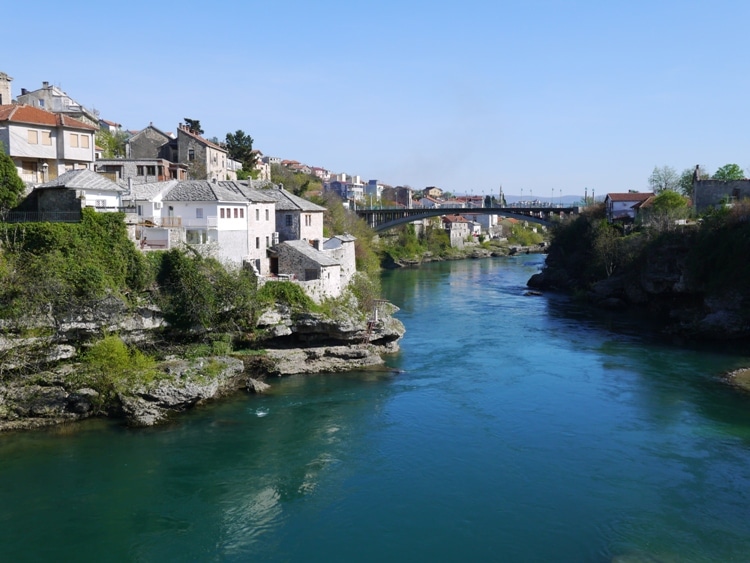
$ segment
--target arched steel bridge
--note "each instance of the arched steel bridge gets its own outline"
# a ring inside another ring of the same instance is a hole
[[[551,216],[567,216],[579,213],[579,207],[493,207],[471,208],[389,208],[383,209],[379,208],[357,209],[356,214],[365,220],[377,232],[381,232],[397,226],[426,218],[447,215],[461,215],[490,214],[532,222],[547,226],[551,225]]]

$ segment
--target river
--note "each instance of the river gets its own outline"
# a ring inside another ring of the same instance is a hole
[[[540,268],[543,256],[528,256],[432,264],[422,268],[383,273],[384,292],[396,304],[407,331],[399,354],[387,359],[394,373],[372,372],[293,377],[272,381],[271,393],[261,396],[240,396],[195,410],[162,427],[135,430],[96,420],[50,430],[0,435],[0,553],[3,561],[496,561],[513,562],[750,561],[750,399],[717,381],[719,373],[750,364],[750,358],[730,351],[676,347],[624,316],[593,314],[561,295],[525,296],[525,281]]]

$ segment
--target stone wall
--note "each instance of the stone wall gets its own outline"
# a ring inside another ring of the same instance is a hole
[[[697,213],[702,213],[713,207],[717,207],[726,202],[737,201],[744,199],[750,198],[750,180],[744,179],[742,180],[727,181],[717,180],[698,180],[694,182],[694,208]]]

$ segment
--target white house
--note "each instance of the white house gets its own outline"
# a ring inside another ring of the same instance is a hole
[[[635,218],[637,205],[654,196],[652,192],[641,193],[633,192],[627,193],[608,193],[605,198],[605,206],[606,216],[609,221],[631,221]]]
[[[334,236],[322,242],[322,250],[341,265],[341,288],[346,287],[356,272],[356,258],[355,245],[356,237],[348,234],[343,234]]]
[[[292,240],[305,240],[310,241],[323,239],[323,219],[325,208],[300,197],[294,195],[280,187],[272,186],[258,190],[275,201],[276,221],[276,230],[279,234],[279,241]]]
[[[76,197],[80,202],[81,207],[91,207],[99,211],[119,211],[122,206],[122,195],[125,190],[120,186],[107,178],[87,169],[80,169],[66,172],[54,179],[37,186],[34,191],[37,195],[39,206],[51,211],[49,203],[53,197],[53,191],[63,189],[67,191],[74,190]]]

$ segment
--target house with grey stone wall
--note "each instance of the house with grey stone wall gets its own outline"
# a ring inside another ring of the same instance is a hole
[[[349,283],[356,272],[356,258],[355,245],[356,237],[347,234],[336,235],[322,242],[322,250],[329,256],[340,264],[341,268],[341,285],[344,289]]]
[[[300,197],[293,195],[282,187],[271,184],[270,187],[265,188],[261,191],[276,202],[276,229],[279,234],[279,241],[294,240],[305,240],[310,241],[323,239],[323,221],[325,208]]]
[[[708,179],[710,180],[694,180],[693,187],[694,187],[693,198],[695,212],[699,214],[704,213],[713,207],[719,207],[726,204],[735,203],[750,198],[750,180],[746,179],[727,181]]]
[[[274,249],[278,266],[278,273],[281,278],[287,278],[301,285],[307,294],[318,303],[326,298],[336,298],[342,293],[341,274],[341,264],[326,253],[315,248],[306,241],[296,240],[290,240],[278,244]]]
[[[172,144],[175,140],[172,136],[153,126],[153,124],[149,124],[149,126],[139,131],[127,140],[126,145],[126,158],[131,159],[151,159],[162,158],[176,163],[176,144]]]

